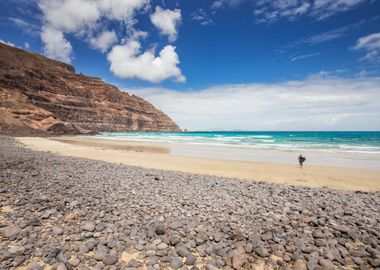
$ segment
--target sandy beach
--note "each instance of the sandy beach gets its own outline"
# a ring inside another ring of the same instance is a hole
[[[315,187],[327,187],[347,190],[380,191],[380,169],[370,168],[358,168],[343,166],[307,165],[302,169],[295,163],[284,163],[285,157],[280,155],[272,158],[277,162],[261,162],[234,158],[229,160],[221,157],[203,155],[203,157],[193,155],[191,151],[197,148],[182,148],[175,145],[155,143],[144,143],[87,137],[61,137],[44,138],[32,137],[20,137],[16,140],[32,150],[53,152],[61,155],[86,158],[114,163],[145,167],[155,169],[178,171],[206,175],[244,179],[250,181],[265,181],[274,183]],[[259,154],[270,159],[269,153],[259,153]],[[229,153],[219,152],[221,156]]]

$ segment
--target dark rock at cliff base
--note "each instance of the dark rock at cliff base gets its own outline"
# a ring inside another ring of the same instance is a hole
[[[81,134],[105,131],[180,131],[179,127],[166,115],[157,109],[153,105],[139,97],[123,92],[98,78],[90,77],[80,74],[76,74],[74,68],[68,64],[50,59],[38,54],[26,51],[0,43],[0,134],[32,135],[67,134]]]

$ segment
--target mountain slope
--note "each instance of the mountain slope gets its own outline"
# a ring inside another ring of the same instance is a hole
[[[139,97],[122,92],[115,87],[105,83],[98,78],[90,77],[80,74],[76,74],[73,67],[62,62],[50,59],[38,54],[26,51],[0,43],[0,133],[18,134],[22,133],[51,134],[80,133],[107,131],[180,131],[179,127],[164,113],[156,109],[153,105]]]

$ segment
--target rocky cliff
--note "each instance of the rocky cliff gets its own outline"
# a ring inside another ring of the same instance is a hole
[[[38,54],[29,52],[0,43],[0,133],[17,134],[52,134],[81,133],[107,131],[180,131],[179,127],[164,113],[156,109],[153,105],[139,97],[121,91],[97,78],[76,74],[73,67],[64,63],[50,59]]]

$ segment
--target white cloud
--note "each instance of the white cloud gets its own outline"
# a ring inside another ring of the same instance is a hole
[[[90,42],[92,46],[93,47],[100,50],[102,52],[103,52],[107,51],[109,47],[116,43],[118,40],[117,36],[115,32],[116,31],[103,31],[101,34],[96,37],[92,37],[90,40]]]
[[[52,28],[54,28],[64,33],[73,33],[77,31],[86,29],[94,27],[101,14],[96,1],[80,0],[60,0],[56,1],[46,0],[40,0],[39,6],[43,13],[44,17],[45,24]]]
[[[72,47],[69,41],[64,38],[63,32],[51,27],[43,27],[41,34],[41,38],[44,45],[44,53],[49,57],[69,63],[71,62]]]
[[[72,48],[70,42],[63,36],[66,34],[74,34],[88,42],[92,45],[95,40],[101,38],[100,42],[103,42],[97,47],[101,50],[105,51],[108,43],[112,43],[115,39],[112,35],[112,31],[104,36],[98,33],[102,24],[101,19],[114,20],[123,22],[130,26],[134,23],[133,17],[136,11],[142,9],[149,4],[149,0],[130,0],[126,1],[122,0],[58,0],[54,1],[50,0],[39,0],[38,4],[43,14],[43,25],[41,33],[41,38],[44,44],[45,52],[48,56],[68,62],[71,56]],[[57,40],[60,39],[64,43],[57,47]]]
[[[14,25],[21,29],[23,32],[24,33],[34,37],[37,36],[40,31],[40,29],[37,25],[27,22],[24,20],[19,18],[13,17],[8,17],[8,20]]]
[[[16,47],[14,43],[9,42],[5,41],[2,39],[0,39],[0,42],[7,45],[11,46]]]
[[[127,0],[129,1],[121,0],[58,0],[54,1],[48,0],[39,0],[39,6],[43,13],[45,23],[52,27],[61,30],[62,32],[69,33],[91,29],[97,27],[96,23],[102,18],[125,22],[130,22],[133,18],[136,11],[144,8],[149,4],[149,0]]]
[[[380,130],[380,78],[365,78],[345,79],[337,77],[324,77],[316,76],[300,81],[292,81],[274,84],[254,84],[226,85],[204,89],[199,91],[177,91],[159,88],[131,89],[126,89],[126,91],[142,97],[164,111],[177,123],[183,128],[194,130],[208,130],[212,129],[227,130],[235,129],[252,130]]]
[[[65,34],[72,34],[76,37],[88,42],[91,47],[98,49],[104,53],[119,40],[117,32],[112,29],[104,30],[104,26],[111,21],[119,22],[127,34],[120,38],[121,45],[114,46],[107,57],[111,64],[110,69],[115,75],[125,78],[136,78],[156,82],[171,78],[181,82],[185,81],[185,77],[181,73],[178,56],[173,46],[166,46],[160,51],[158,56],[151,50],[143,51],[139,40],[149,34],[135,28],[136,22],[135,16],[137,12],[147,13],[150,0],[39,0],[39,6],[43,14],[43,25],[41,33],[41,38],[44,45],[44,51],[47,56],[70,63],[73,49],[69,41],[65,38]],[[168,36],[170,41],[174,41],[177,37],[177,28],[181,21],[181,13],[180,9],[166,10],[156,7],[155,13],[151,15],[151,20],[161,33]]]
[[[309,75],[308,79],[318,80],[320,80],[325,79],[323,80],[330,79],[339,79],[339,75],[340,76],[345,73],[348,72],[348,69],[338,69],[334,70],[321,70],[320,72]]]
[[[296,40],[292,42],[287,44],[279,49],[280,53],[284,49],[293,48],[302,45],[314,45],[328,42],[347,36],[352,33],[356,31],[365,24],[369,22],[373,22],[373,21],[378,19],[380,17],[377,16],[361,20],[355,23],[349,24],[342,27],[336,28],[331,30],[313,34]]]
[[[214,1],[211,6],[211,9],[215,10],[220,9],[226,7],[230,7],[235,8],[239,6],[239,5],[245,1],[246,0],[214,0]]]
[[[272,23],[282,19],[286,19],[291,21],[296,19],[302,15],[307,15],[315,18],[319,20],[325,19],[333,15],[353,8],[359,4],[365,2],[369,2],[369,0],[258,0],[256,1],[251,1],[253,5],[253,12],[257,23]],[[214,0],[214,1],[211,7],[214,11],[226,7],[235,7],[244,2],[249,2],[246,0]]]
[[[346,11],[361,3],[368,1],[366,0],[315,0],[314,2],[313,15],[317,16],[319,20],[320,19],[324,19],[329,17],[335,14],[336,13]]]
[[[191,13],[191,19],[194,21],[198,22],[202,25],[204,26],[208,25],[213,24],[213,21],[202,8],[199,9]]]
[[[163,35],[167,35],[169,39],[169,41],[175,41],[177,38],[178,31],[178,27],[181,21],[181,11],[178,9],[171,10],[167,9],[165,10],[158,6],[157,6],[154,13],[151,16],[151,21],[154,25]]]
[[[225,7],[223,6],[225,5],[223,0],[216,0],[212,3],[211,7],[214,11],[215,10]]]
[[[24,43],[24,48],[27,49],[31,48],[30,47],[30,44],[27,42]]]
[[[296,6],[289,8],[286,9],[286,8],[282,11],[281,16],[290,18],[291,19],[292,19],[297,16],[300,15],[307,13],[307,12],[311,6],[309,3],[305,2],[297,6]]]
[[[309,54],[305,54],[291,57],[290,59],[292,62],[305,59],[316,56],[321,55],[318,53],[311,53]]]
[[[355,47],[357,49],[367,49],[369,50],[380,49],[380,32],[372,34],[359,38]]]
[[[89,31],[90,28],[94,28],[100,15],[96,2],[84,0],[60,0],[56,1],[46,0],[39,0],[39,6],[43,14],[43,18],[44,22],[41,33],[41,39],[44,45],[44,53],[49,57],[70,63],[71,59],[72,48],[71,44],[64,36],[65,33],[74,33],[81,34]]]
[[[157,57],[152,50],[144,51],[141,47],[140,39],[146,37],[148,33],[134,28],[137,22],[135,16],[137,12],[146,14],[151,0],[38,0],[39,6],[43,14],[43,24],[41,34],[45,54],[50,57],[70,63],[73,47],[65,35],[70,34],[85,41],[92,47],[104,53],[112,46],[120,40],[121,45],[114,46],[108,55],[108,59],[111,64],[110,68],[113,73],[120,77],[137,78],[154,82],[158,82],[170,78],[182,82],[186,80],[178,66],[179,59],[174,46],[165,46]],[[155,13],[151,15],[151,20],[161,33],[168,36],[172,42],[176,39],[178,26],[181,20],[181,13],[179,9],[171,10],[164,10],[157,6]],[[121,34],[113,29],[105,28],[115,21],[122,27]]]
[[[297,16],[302,15],[307,13],[311,7],[311,4],[306,1],[288,0],[261,0],[256,3],[254,14],[256,17],[256,22],[261,23],[271,23],[276,21],[282,18],[286,18],[289,20],[294,20]]]
[[[346,33],[349,29],[349,27],[343,27],[339,28],[324,32],[313,35],[306,38],[301,41],[301,43],[309,44],[313,45],[317,44],[331,41],[339,38],[345,35]]]
[[[117,76],[123,78],[137,78],[155,83],[171,78],[183,83],[186,79],[182,74],[180,68],[178,67],[179,59],[174,47],[170,45],[165,46],[160,52],[158,56],[155,56],[154,52],[148,51],[141,53],[141,44],[135,40],[130,40],[124,45],[118,45],[113,47],[107,58],[111,64],[110,70]]]
[[[142,9],[146,9],[149,5],[150,0],[97,0],[99,8],[104,14],[104,16],[112,20],[128,22],[134,17],[136,11]]]
[[[362,60],[366,60],[374,62],[380,61],[380,32],[372,34],[365,36],[364,36],[358,39],[354,48],[356,50],[363,50],[367,51],[367,53],[362,59]]]

